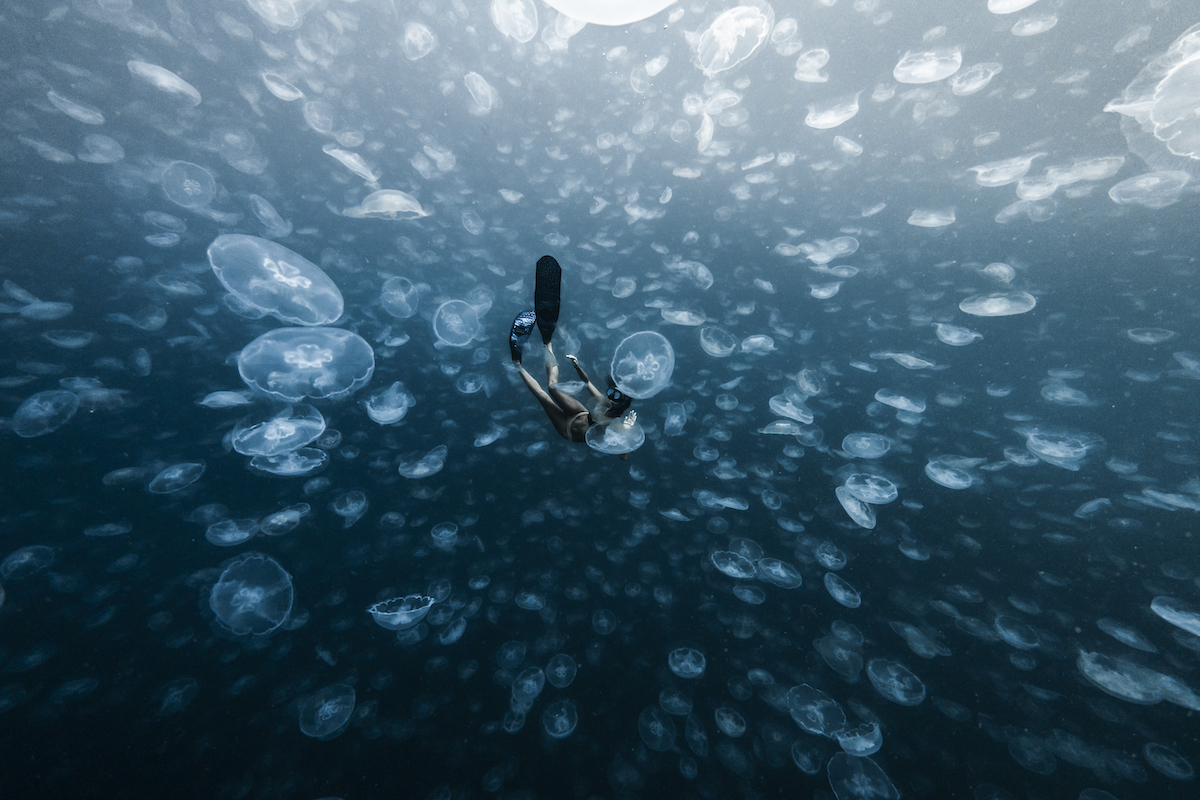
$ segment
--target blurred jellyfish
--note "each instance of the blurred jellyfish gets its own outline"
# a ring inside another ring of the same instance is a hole
[[[407,278],[396,276],[390,278],[384,283],[380,300],[385,310],[394,317],[401,319],[405,319],[414,315],[418,309],[419,295],[417,288]]]
[[[550,659],[545,671],[548,682],[556,688],[565,688],[571,684],[576,676],[577,668],[575,661],[568,654],[560,653]]]
[[[116,140],[101,134],[89,134],[84,139],[83,145],[77,153],[79,160],[87,163],[100,164],[111,164],[122,160],[126,156],[123,148]]]
[[[378,190],[367,196],[359,205],[348,208],[342,212],[344,216],[359,219],[370,218],[390,220],[409,220],[429,216],[432,212],[425,211],[414,197],[402,191],[396,190]]]
[[[437,46],[437,38],[429,28],[420,22],[410,22],[405,27],[402,45],[405,55],[410,61],[417,61],[430,53]]]
[[[468,72],[464,77],[464,82],[473,101],[469,109],[471,113],[477,116],[484,116],[499,105],[499,95],[495,88],[476,72]]]
[[[369,344],[354,332],[334,328],[281,328],[261,335],[242,350],[238,357],[238,367],[241,377],[250,388],[284,402],[299,402],[307,398],[331,400],[342,399],[354,393],[369,381],[375,366],[374,354]]]
[[[407,392],[402,382],[396,381],[386,389],[373,393],[366,404],[366,411],[371,420],[381,425],[388,425],[396,423],[403,419],[407,413],[408,409],[416,404],[415,398]]]
[[[299,718],[300,730],[307,736],[326,741],[334,738],[343,732],[347,726],[355,706],[356,695],[353,688],[342,684],[336,684],[322,688],[308,697],[301,708]]]
[[[667,713],[657,706],[648,706],[640,714],[638,720],[638,729],[641,737],[646,746],[655,751],[664,752],[670,750],[674,744],[677,732],[676,726]]]
[[[491,0],[490,13],[494,26],[504,35],[522,44],[529,42],[536,35],[538,28],[537,10],[533,0]]]
[[[305,403],[287,406],[269,415],[261,414],[244,418],[235,427],[231,435],[232,446],[240,454],[253,456],[272,456],[290,452],[310,443],[324,432],[326,425],[324,418],[316,408]]]
[[[259,237],[239,234],[226,234],[216,237],[207,250],[208,258],[215,275],[225,288],[247,304],[285,322],[313,326],[333,323],[341,316],[344,304],[339,288],[319,267],[286,247]]]
[[[160,494],[168,494],[187,487],[199,479],[205,470],[204,462],[184,462],[169,466],[158,473],[151,481],[148,488],[151,493]]]
[[[202,98],[198,90],[178,75],[160,66],[137,60],[131,60],[126,63],[131,74],[145,81],[161,91],[186,97],[192,106],[200,105]]]
[[[578,723],[578,712],[574,703],[569,698],[551,703],[542,714],[543,727],[547,734],[553,738],[560,739],[570,736],[574,731]]]
[[[276,239],[288,236],[293,230],[292,224],[282,218],[274,207],[267,199],[255,194],[249,194],[249,199],[252,211],[264,227],[263,236],[270,239]]]
[[[610,365],[611,374],[619,389],[637,399],[647,399],[657,394],[669,384],[674,368],[674,351],[669,341],[661,334],[651,331],[641,331],[626,338],[617,346]]]
[[[444,465],[448,450],[445,445],[434,446],[425,456],[413,461],[406,461],[401,463],[398,469],[399,473],[406,478],[415,479],[425,478],[440,472]]]
[[[23,438],[33,438],[51,433],[66,424],[75,414],[79,406],[79,397],[70,391],[50,390],[36,393],[25,400],[14,413],[11,423],[14,433]]]
[[[16,550],[9,554],[0,564],[0,577],[7,579],[19,579],[28,577],[41,571],[50,565],[54,560],[54,552],[48,547],[40,545],[31,545]]]
[[[444,303],[435,312],[433,320],[433,329],[438,341],[443,344],[456,347],[466,347],[480,332],[482,327],[475,309],[469,304],[460,300],[452,300]]]
[[[209,605],[219,621],[235,635],[265,635],[275,630],[286,620],[292,609],[294,595],[291,577],[274,559],[259,553],[247,553],[229,563],[210,592]]]
[[[330,506],[334,513],[343,518],[343,527],[348,528],[354,525],[365,513],[369,505],[366,495],[362,491],[354,490],[339,495]]]
[[[186,161],[174,161],[162,172],[161,181],[163,190],[168,199],[179,206],[191,209],[202,208],[210,204],[216,193],[216,184],[211,174],[201,166]]]

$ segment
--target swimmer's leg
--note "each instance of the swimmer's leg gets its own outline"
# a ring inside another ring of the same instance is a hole
[[[546,344],[546,363],[548,380],[547,391],[554,401],[565,413],[570,418],[581,412],[588,412],[587,408],[573,397],[558,389],[559,375],[559,367],[552,349],[552,345]]]
[[[561,267],[552,256],[546,255],[539,259],[536,266],[535,301],[536,322],[545,344],[549,345],[559,317],[560,301]]]
[[[571,417],[558,406],[551,397],[524,368],[520,366],[519,373],[526,386],[539,402],[558,433],[564,438],[570,439],[570,433],[569,428]]]

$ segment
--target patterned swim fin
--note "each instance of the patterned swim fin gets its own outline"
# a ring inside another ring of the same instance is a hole
[[[509,338],[511,356],[514,364],[520,365],[522,358],[521,346],[522,340],[529,336],[536,322],[536,316],[534,310],[527,310],[519,313],[513,322]]]
[[[536,323],[541,333],[544,344],[549,345],[559,317],[560,299],[561,267],[552,256],[546,255],[538,260],[536,269],[535,300]]]

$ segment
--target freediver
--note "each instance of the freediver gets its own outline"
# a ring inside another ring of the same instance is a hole
[[[636,412],[629,410],[633,399],[617,388],[611,376],[606,377],[609,388],[603,393],[594,385],[574,355],[567,355],[593,401],[591,410],[578,400],[558,388],[559,367],[552,348],[551,340],[559,318],[561,269],[553,256],[545,255],[537,261],[535,288],[535,309],[521,312],[514,320],[510,335],[510,350],[513,362],[526,386],[539,402],[558,433],[570,442],[587,442],[587,432],[594,426],[600,426],[605,435],[611,427],[614,434],[631,430],[636,421]],[[545,361],[547,372],[547,388],[543,388],[523,366],[521,347],[523,341],[537,324],[545,346]],[[629,453],[621,453],[620,458],[625,459]]]

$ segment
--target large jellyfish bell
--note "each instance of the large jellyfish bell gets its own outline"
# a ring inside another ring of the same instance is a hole
[[[263,334],[246,346],[237,357],[240,376],[250,388],[286,403],[297,403],[306,398],[336,400],[349,396],[367,383],[374,371],[374,354],[369,344],[357,334],[337,328],[282,328]]]
[[[612,358],[610,372],[619,389],[635,399],[646,399],[655,395],[668,385],[673,372],[675,357],[671,344],[663,335],[653,331],[642,331],[625,338],[617,347]]]
[[[291,612],[294,596],[291,576],[275,561],[269,557],[258,553],[247,553],[229,564],[211,590],[209,601],[210,607],[221,623],[236,635],[266,635],[281,626]]]
[[[334,323],[342,314],[344,305],[342,296],[336,284],[317,266],[298,254],[274,242],[259,237],[240,234],[226,234],[217,237],[210,245],[207,252],[214,273],[227,290],[249,305],[288,323],[312,326]]]

